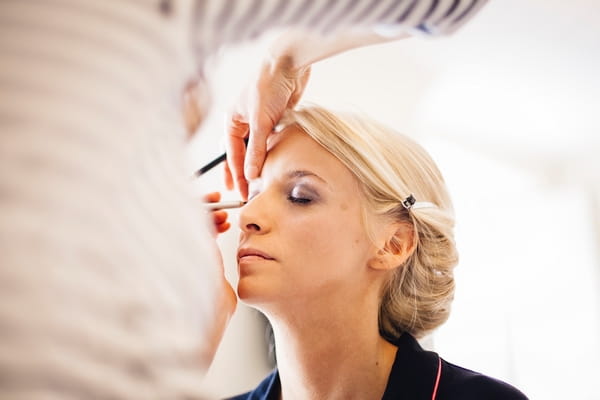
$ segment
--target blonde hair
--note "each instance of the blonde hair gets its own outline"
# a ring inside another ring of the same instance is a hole
[[[399,337],[403,331],[420,338],[447,320],[454,291],[453,269],[458,260],[453,234],[454,220],[453,208],[442,175],[431,158],[423,148],[411,139],[367,118],[345,113],[335,113],[317,106],[306,106],[287,112],[282,121],[283,126],[295,124],[342,162],[360,181],[367,207],[371,214],[386,216],[394,220],[408,223],[413,227],[414,251],[405,263],[395,270],[383,288],[379,310],[379,328],[382,335],[393,338]],[[419,201],[433,203],[427,207],[408,210],[401,203],[411,194]]]

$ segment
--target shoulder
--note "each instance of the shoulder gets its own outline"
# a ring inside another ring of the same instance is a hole
[[[438,397],[440,399],[459,399],[463,400],[476,399],[501,400],[527,400],[527,397],[521,392],[510,384],[504,382],[442,360],[442,369]]]
[[[278,371],[276,368],[272,373],[267,376],[256,388],[249,392],[232,397],[226,400],[264,400],[279,399],[279,378]]]

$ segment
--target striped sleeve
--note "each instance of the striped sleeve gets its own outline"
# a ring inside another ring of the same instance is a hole
[[[189,15],[181,6],[161,12],[157,1],[1,0],[0,9],[0,225],[0,399],[150,398],[195,398],[204,367],[199,356],[205,350],[204,330],[212,324],[212,305],[218,286],[218,262],[206,215],[189,193],[187,175],[182,165],[184,133],[177,102],[188,67],[180,49],[187,50]]]
[[[220,1],[198,0],[195,4],[194,16],[196,48],[200,51],[209,51],[222,44],[240,41],[254,37],[268,29],[289,27],[304,28],[322,32],[328,32],[351,27],[368,27],[376,29],[380,32],[403,31],[427,35],[443,35],[452,33],[464,24],[485,4],[487,0],[344,0],[337,1],[319,0],[250,0],[246,1],[226,0]]]

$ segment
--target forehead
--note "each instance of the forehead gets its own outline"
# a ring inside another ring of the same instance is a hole
[[[301,144],[304,146],[312,146],[313,144],[324,150],[321,146],[317,143],[297,125],[292,124],[279,131],[267,137],[267,151],[268,155],[281,151],[280,149],[293,145],[289,143],[297,144]]]
[[[355,177],[346,166],[327,150],[314,140],[299,127],[292,125],[271,136],[268,143],[268,151],[263,171],[266,175],[277,171],[290,170],[308,170],[318,175],[322,178],[331,183],[336,180],[341,180],[347,183],[356,181]]]

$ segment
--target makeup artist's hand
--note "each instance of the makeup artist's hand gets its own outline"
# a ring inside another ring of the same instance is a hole
[[[225,168],[225,182],[228,189],[232,190],[235,183],[244,201],[248,196],[247,179],[253,179],[259,176],[266,154],[266,142],[268,136],[279,121],[286,108],[294,106],[299,100],[307,84],[310,73],[310,67],[294,68],[288,58],[283,57],[276,59],[270,59],[263,63],[258,75],[244,91],[227,120],[227,162]],[[247,150],[243,139],[249,135],[249,140]]]
[[[215,303],[215,318],[214,323],[205,342],[206,346],[203,350],[201,356],[203,361],[208,365],[211,363],[228,323],[236,308],[237,302],[237,297],[235,292],[231,285],[225,278],[223,263],[220,251],[217,248],[219,264],[220,287],[218,288],[217,297]],[[227,220],[228,215],[224,210],[211,211],[216,234],[223,233],[229,229],[230,224]],[[204,202],[218,202],[221,198],[221,194],[217,192],[213,192],[204,196]]]
[[[227,211],[221,210],[216,210],[211,212],[215,231],[218,234],[224,233],[230,228],[231,224],[227,221],[228,215]],[[209,203],[219,202],[221,198],[221,194],[218,192],[212,192],[204,195],[204,202]]]

